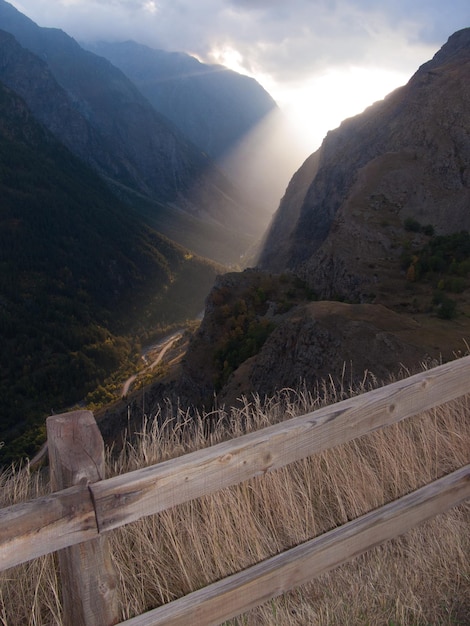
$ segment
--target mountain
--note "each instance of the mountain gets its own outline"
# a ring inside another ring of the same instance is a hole
[[[470,138],[467,131],[470,126],[470,28],[454,34],[430,62],[423,65],[404,87],[398,89],[360,115],[343,122],[339,128],[329,133],[317,153],[311,156],[293,178],[270,227],[259,262],[260,267],[274,271],[292,270],[304,278],[321,297],[339,296],[368,302],[371,291],[379,296],[385,289],[390,266],[400,258],[407,235],[406,224],[411,218],[424,226],[431,226],[436,234],[445,235],[470,227]],[[420,247],[425,241],[411,242],[412,247]]]
[[[225,261],[238,261],[241,254],[259,237],[267,222],[267,215],[248,202],[246,198],[221,172],[207,156],[182,135],[171,122],[158,113],[127,77],[107,60],[81,48],[76,41],[60,30],[39,27],[4,0],[0,0],[0,23],[3,30],[12,34],[20,45],[33,54],[28,57],[4,36],[0,79],[22,96],[35,114],[51,131],[77,155],[108,179],[116,192],[129,203],[143,207],[142,211],[151,222],[154,218],[158,226],[165,224],[167,214],[179,225],[170,232],[199,230],[207,224],[208,242],[215,229],[225,246]],[[209,257],[210,242],[206,250]]]
[[[322,301],[314,301],[307,285],[291,274],[272,274],[250,268],[239,274],[230,273],[218,279],[207,300],[204,318],[185,355],[181,380],[177,390],[178,396],[191,403],[210,407],[216,392],[218,405],[237,405],[242,396],[250,397],[254,392],[262,398],[273,397],[282,390],[296,390],[303,384],[313,393],[316,384],[332,375],[352,387],[363,382],[365,371],[369,370],[376,379],[384,380],[401,369],[415,367],[425,357],[422,348],[413,342],[418,323],[380,305]]]
[[[159,112],[169,119],[195,144],[216,161],[231,149],[254,127],[278,108],[271,96],[253,79],[239,74],[219,65],[208,65],[185,53],[153,49],[132,41],[115,43],[101,42],[83,44],[87,49],[106,58],[125,73]]]
[[[242,189],[263,217],[263,233],[293,172],[300,162],[299,152],[292,131],[277,104],[257,81],[221,66],[202,63],[189,54],[153,49],[133,41],[119,42],[90,42],[83,44],[86,49],[104,57],[124,72],[159,113],[172,121],[179,130],[212,159],[223,172]]]
[[[0,434],[2,460],[11,459],[34,450],[42,436],[44,418],[54,409],[59,410],[80,401],[130,358],[135,350],[134,339],[146,329],[191,318],[201,310],[205,296],[220,268],[194,256],[149,228],[139,215],[117,199],[102,179],[55,138],[36,118],[18,95],[0,83],[0,324],[2,339],[0,358],[2,408]]]
[[[178,393],[187,400],[211,405],[216,392],[218,403],[229,406],[254,393],[267,396],[303,385],[305,393],[322,391],[322,379],[338,387],[361,385],[370,376],[385,380],[403,370],[412,371],[421,363],[434,364],[468,351],[470,340],[470,49],[470,28],[455,33],[429,63],[422,66],[407,84],[328,134],[319,150],[308,158],[292,179],[267,234],[258,267],[219,277],[207,300],[204,318],[182,362]]]

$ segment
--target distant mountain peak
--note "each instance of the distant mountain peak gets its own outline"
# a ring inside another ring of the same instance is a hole
[[[236,262],[261,235],[270,216],[223,172],[203,150],[184,135],[171,120],[156,110],[128,76],[109,60],[83,48],[71,37],[61,30],[40,27],[5,1],[0,0],[0,24],[14,39],[1,38],[0,79],[23,98],[36,116],[61,141],[80,158],[106,178],[121,198],[126,197],[133,204],[138,201],[136,195],[143,197],[147,216],[152,202],[154,215],[149,217],[152,224],[164,228],[163,233],[188,247],[194,242],[194,252],[210,256],[220,262]],[[168,221],[160,216],[161,212],[179,214],[172,221],[181,224],[181,214],[186,218],[185,228],[166,227]],[[210,247],[201,236],[202,232],[210,233]],[[199,64],[195,59],[184,57],[184,63]]]
[[[241,138],[278,107],[274,100],[263,87],[252,78],[237,73],[223,66],[206,64],[185,53],[154,49],[131,40],[121,42],[101,42],[85,44],[87,49],[108,59],[133,81],[157,111],[169,119],[196,145],[214,159],[231,151]]]

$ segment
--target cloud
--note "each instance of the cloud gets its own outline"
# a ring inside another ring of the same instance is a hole
[[[371,66],[380,67],[387,71],[411,73],[446,41],[449,34],[470,24],[470,5],[467,0],[448,2],[437,0],[383,0],[379,3],[375,0],[236,0],[108,0],[10,0],[15,6],[42,26],[60,27],[79,40],[105,39],[114,40],[134,39],[150,46],[196,54],[201,60],[212,61],[223,58],[223,51],[231,51],[240,68],[251,74],[269,77],[273,82],[294,84],[332,68],[345,68]]]
[[[394,69],[410,64],[409,57],[423,55],[427,49],[440,47],[452,32],[467,25],[470,20],[470,7],[467,0],[442,1],[436,0],[384,0],[378,3],[374,0],[267,0],[186,0],[13,0],[14,5],[43,26],[58,26],[79,39],[101,38],[134,39],[155,47],[192,52],[204,59],[209,60],[213,50],[227,46],[239,52],[249,72],[260,71],[271,75],[278,80],[286,80],[324,69],[328,66],[369,64],[373,61]]]
[[[346,118],[361,112],[364,108],[406,82],[420,65],[431,58],[453,32],[470,25],[470,2],[464,0],[288,0],[8,0],[41,26],[61,28],[79,41],[107,40],[114,41],[134,40],[152,47],[195,54],[201,61],[224,64],[235,70],[255,77],[271,94],[281,107],[290,125],[290,143],[299,145],[298,164],[319,146],[326,133]]]

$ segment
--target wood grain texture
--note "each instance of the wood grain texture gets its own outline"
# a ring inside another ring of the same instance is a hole
[[[382,543],[406,532],[415,526],[461,503],[470,496],[470,465],[461,469],[410,494],[314,539],[273,557],[239,573],[233,575],[159,608],[123,622],[120,626],[209,626],[220,624],[312,579]]]
[[[109,530],[198,497],[212,493],[255,476],[261,475],[313,454],[346,442],[463,395],[469,391],[470,371],[470,357],[465,357],[365,394],[241,437],[152,466],[138,470],[91,485],[100,530]]]
[[[118,624],[114,573],[99,532],[112,529],[186,501],[210,493],[348,441],[470,392],[470,357],[466,357],[385,387],[245,436],[147,468],[110,479],[104,479],[103,443],[92,414],[86,410],[48,418],[49,446],[53,483],[58,492],[32,501],[0,510],[0,570],[32,558],[71,546],[77,548],[67,552],[64,577],[73,604],[83,602],[88,606],[89,624]],[[322,573],[470,497],[470,470],[468,466],[403,498],[329,533],[170,604],[123,623],[132,626],[191,624],[205,626],[222,622]],[[74,626],[83,623],[73,618]]]
[[[68,546],[92,539],[98,536],[95,514],[91,495],[86,485],[80,485],[27,502],[0,509],[0,571],[9,568],[29,560]]]
[[[98,481],[104,478],[105,467],[104,456],[104,444],[92,411],[80,410],[48,417],[46,421],[52,489],[56,491],[81,483],[87,484]]]
[[[111,626],[120,622],[120,615],[117,591],[118,587],[117,578],[109,550],[107,537],[100,536],[92,540],[61,550],[58,555],[62,587],[63,613],[63,621],[66,626]],[[47,419],[47,429],[52,489],[59,490],[79,484],[85,485],[103,478],[105,473],[104,443],[93,415],[90,411],[76,411],[65,414],[52,416]]]

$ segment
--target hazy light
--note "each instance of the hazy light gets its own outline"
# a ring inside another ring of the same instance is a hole
[[[158,10],[158,8],[155,1],[153,0],[147,0],[144,4],[143,6],[144,10],[151,14],[156,14]]]
[[[339,126],[342,121],[359,113],[375,102],[382,99],[393,90],[406,83],[409,77],[402,73],[372,68],[353,67],[348,69],[332,69],[319,76],[302,83],[283,88],[272,85],[271,92],[293,127],[293,132],[297,133],[304,146],[306,157],[319,147],[327,132]]]
[[[255,79],[270,93],[284,113],[283,140],[289,132],[291,140],[284,150],[291,150],[293,159],[299,159],[298,167],[312,153],[319,148],[328,131],[338,127],[343,120],[363,112],[365,108],[382,99],[393,90],[407,82],[410,76],[403,72],[382,69],[378,67],[364,67],[354,66],[330,69],[307,80],[282,84],[278,83],[268,74],[248,69],[242,54],[232,44],[219,47],[214,47],[210,54],[210,60]],[[269,125],[274,132],[272,120]],[[289,130],[284,126],[287,122]]]
[[[240,52],[233,48],[227,45],[221,47],[214,47],[211,51],[209,56],[211,62],[225,66],[227,68],[239,73],[248,74],[243,64],[243,58]]]
[[[242,187],[254,203],[264,209],[270,215],[276,210],[290,180],[305,158],[305,150],[299,139],[285,115],[277,109],[262,120],[243,137],[232,150],[219,159],[219,163],[224,171]]]

